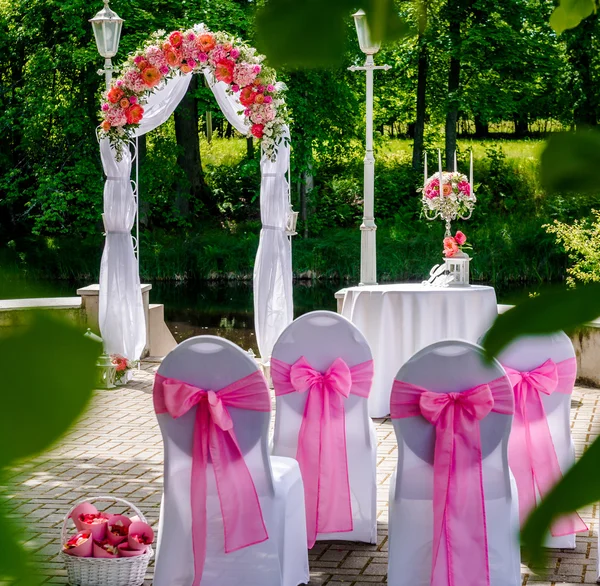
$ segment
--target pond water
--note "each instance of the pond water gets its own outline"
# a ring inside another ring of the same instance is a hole
[[[165,321],[178,342],[193,336],[204,334],[218,335],[229,339],[245,349],[251,349],[258,354],[258,350],[254,333],[252,282],[225,281],[213,282],[205,281],[189,282],[158,281],[153,283],[150,299],[152,303],[162,303],[165,307]],[[90,284],[65,281],[37,281],[5,278],[0,281],[0,299],[76,296],[76,288]],[[336,310],[335,292],[348,284],[332,281],[297,281],[294,285],[294,302],[295,316],[317,309]],[[538,284],[516,284],[509,287],[496,287],[499,303],[514,303],[531,292],[541,290]]]

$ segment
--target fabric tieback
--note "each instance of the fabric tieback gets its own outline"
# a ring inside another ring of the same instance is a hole
[[[373,376],[373,360],[351,367],[338,357],[323,374],[314,368],[302,357],[292,365],[271,358],[271,373],[276,395],[280,396],[291,392],[308,393],[299,435],[296,458],[300,467],[304,484],[306,509],[308,548],[313,548],[318,533],[332,533],[353,531],[353,524],[346,444],[345,401],[351,394],[367,398],[369,394]]]
[[[435,427],[433,513],[434,511],[431,586],[490,586],[490,578],[482,470],[482,454],[480,432],[480,422],[492,411],[511,414],[514,408],[508,382],[503,378],[462,392],[436,393],[402,381],[394,381],[391,402],[391,419],[405,418],[421,415]],[[499,399],[496,403],[492,388],[498,389]]]
[[[556,392],[570,395],[576,378],[576,358],[556,363],[550,359],[531,371],[520,371],[504,366],[514,389],[516,408],[509,444],[509,462],[518,487],[520,521],[522,525],[536,505],[536,488],[543,499],[562,476],[560,466],[550,431],[542,400],[542,394],[549,395]],[[556,537],[589,530],[587,526],[576,512],[559,518],[551,527],[551,534]]]
[[[266,381],[260,372],[255,372],[218,391],[204,390],[185,382],[156,375],[153,394],[156,413],[169,413],[175,420],[196,407],[196,413],[193,438],[191,484],[190,490],[192,514],[192,537],[194,557],[194,578],[192,586],[198,586],[201,580],[206,556],[207,532],[207,466],[209,453],[215,476],[223,522],[225,551],[229,553],[265,541],[268,537],[256,488],[237,441],[232,420],[227,407],[269,412],[271,407]]]

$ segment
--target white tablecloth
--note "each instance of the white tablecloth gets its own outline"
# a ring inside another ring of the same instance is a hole
[[[476,342],[491,325],[497,315],[497,302],[494,288],[481,286],[438,288],[414,284],[389,284],[385,285],[354,287],[347,289],[343,305],[342,314],[354,323],[366,337],[372,349],[375,371],[373,387],[369,399],[369,414],[373,417],[383,417],[388,415],[392,383],[400,367],[416,352],[433,343],[444,339],[455,338]]]

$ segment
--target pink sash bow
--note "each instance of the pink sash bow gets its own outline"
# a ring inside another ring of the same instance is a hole
[[[345,412],[345,399],[351,394],[367,398],[369,394],[373,376],[373,362],[369,361],[350,367],[340,358],[336,359],[324,374],[315,370],[303,356],[292,365],[271,358],[271,374],[277,396],[295,392],[308,393],[299,435],[296,458],[299,462],[305,489],[308,547],[313,548],[318,533],[331,533],[352,531],[353,525],[346,445]]]
[[[153,394],[155,413],[169,413],[174,419],[182,416],[197,406],[193,440],[191,481],[192,535],[194,558],[194,580],[191,586],[199,586],[206,556],[207,522],[206,502],[207,494],[207,465],[209,453],[215,474],[224,528],[225,552],[229,553],[265,541],[268,537],[256,489],[237,441],[232,420],[227,407],[269,412],[271,408],[268,390],[263,375],[257,371],[218,391],[204,390],[179,380],[166,378],[156,374]]]
[[[482,454],[479,422],[492,411],[508,414],[513,413],[513,403],[508,384],[503,377],[491,382],[460,393],[435,393],[414,385],[396,380],[393,385],[391,401],[391,418],[396,419],[421,415],[437,428],[434,455],[434,486],[433,505],[434,517],[431,586],[489,586],[490,581],[482,471]],[[442,540],[444,530],[446,538]]]
[[[520,520],[522,525],[536,505],[536,487],[542,499],[562,476],[558,459],[554,446],[542,400],[541,393],[549,395],[555,392],[570,395],[576,378],[576,358],[556,363],[550,359],[538,367],[528,372],[520,372],[504,365],[514,389],[516,406],[516,411],[509,442],[509,461],[518,487]],[[553,524],[551,531],[552,536],[561,536],[589,530],[586,525],[576,512],[562,517]]]

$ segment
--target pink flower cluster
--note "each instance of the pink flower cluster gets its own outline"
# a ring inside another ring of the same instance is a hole
[[[444,248],[443,252],[445,257],[449,258],[454,256],[460,251],[462,246],[466,243],[467,239],[465,234],[460,231],[457,231],[454,237],[451,236],[444,238],[443,244]]]
[[[208,31],[197,32],[189,31],[172,31],[163,41],[157,41],[135,54],[121,76],[107,93],[101,111],[102,120],[101,127],[105,133],[130,125],[138,125],[142,119],[144,111],[140,103],[166,77],[178,71],[185,74],[200,70],[208,65],[217,80],[228,84],[233,92],[239,94],[239,99],[250,122],[252,135],[260,139],[264,136],[265,125],[274,120],[277,114],[274,97],[277,92],[276,86],[261,79],[262,66],[257,62],[247,62],[242,57],[242,51],[230,42],[219,42],[216,38],[223,39],[222,35],[215,35]]]

